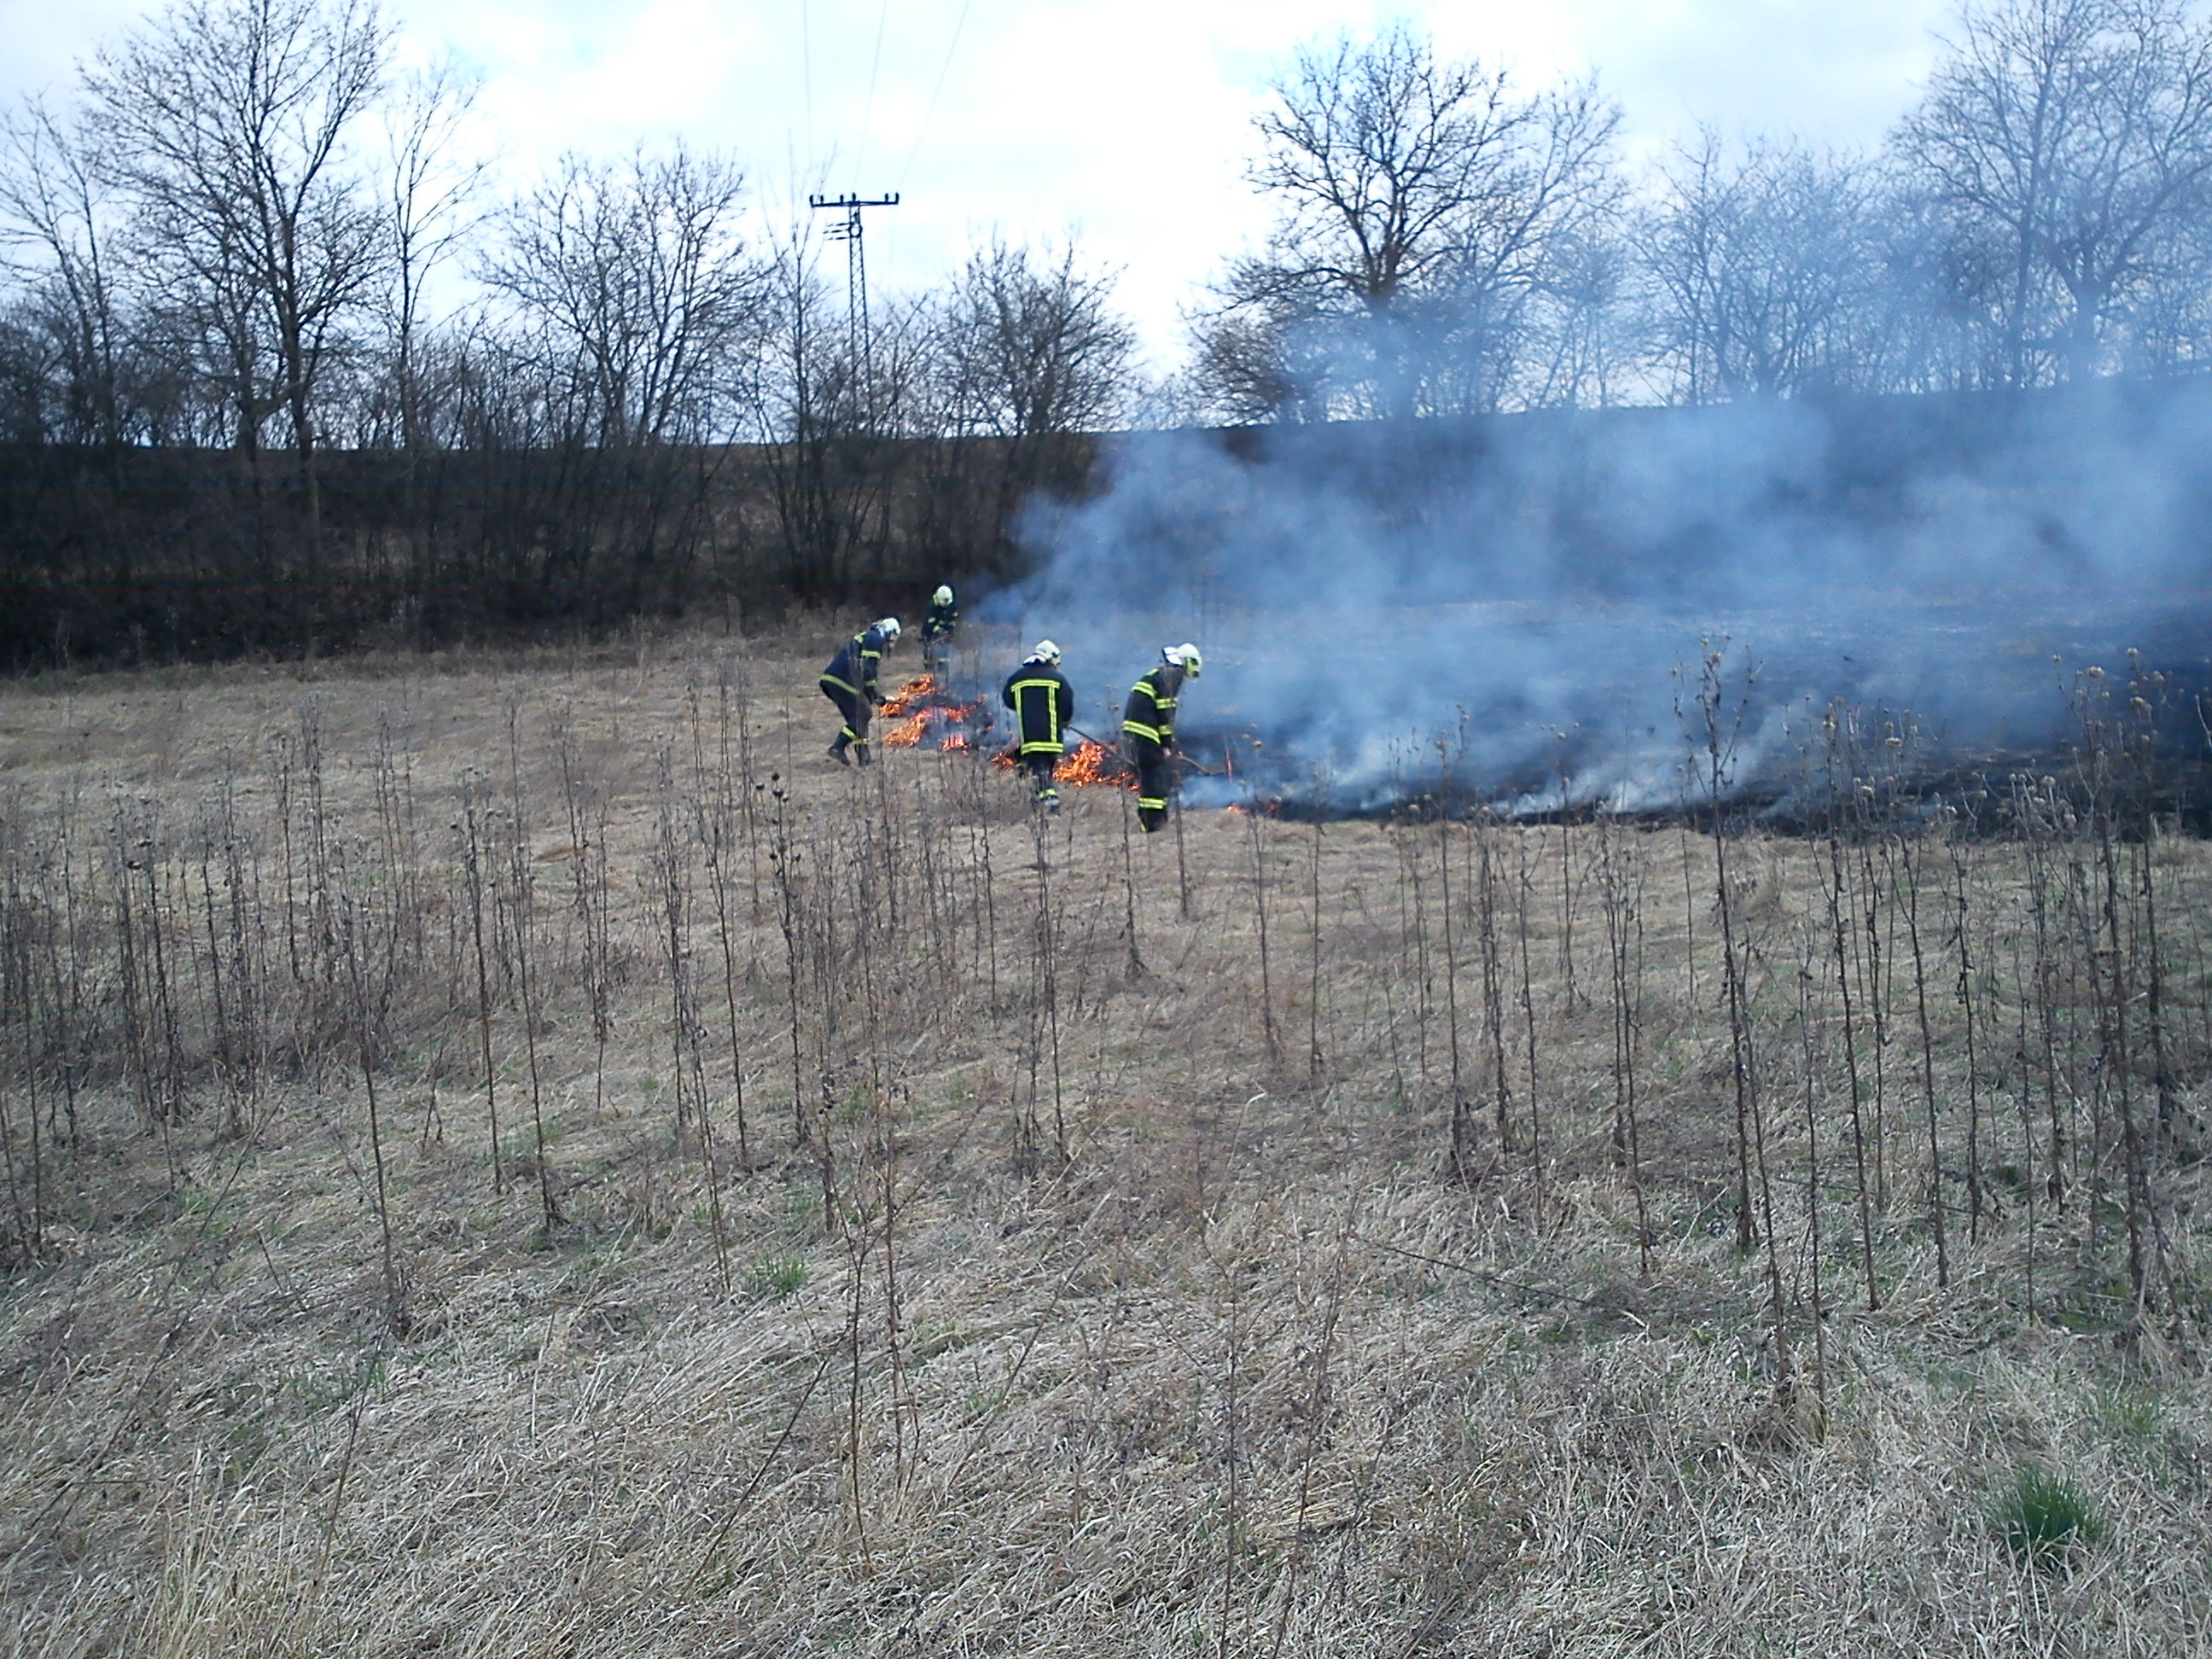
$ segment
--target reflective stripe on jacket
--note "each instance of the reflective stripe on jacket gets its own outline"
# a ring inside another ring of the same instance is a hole
[[[836,653],[820,677],[824,684],[834,684],[855,695],[872,697],[877,685],[878,669],[886,643],[880,630],[872,627],[852,637]]]
[[[1025,661],[1009,677],[1002,691],[1002,702],[1016,714],[1021,738],[1019,752],[1023,757],[1065,753],[1064,730],[1074,713],[1074,698],[1068,683],[1060,672],[1045,663],[1033,659]]]
[[[1125,707],[1122,731],[1127,734],[1165,747],[1172,744],[1174,720],[1182,676],[1179,672],[1163,665],[1141,676],[1133,687]]]

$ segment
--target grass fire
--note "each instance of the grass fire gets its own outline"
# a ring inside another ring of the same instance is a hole
[[[1133,781],[1117,753],[1096,740],[1085,739],[1054,768],[1054,781],[1080,787],[1112,786],[1133,787]]]
[[[973,747],[971,726],[981,720],[985,706],[980,702],[960,702],[941,690],[934,677],[924,675],[907,682],[900,690],[884,701],[878,712],[892,724],[885,728],[881,740],[886,748],[906,749],[923,746],[960,753]]]
[[[1096,740],[1084,739],[1071,750],[1055,761],[1052,772],[1054,781],[1077,787],[1127,786],[1131,783],[1126,767],[1115,752]],[[1012,770],[1018,763],[1014,751],[1001,750],[993,756],[993,766],[1000,770]]]

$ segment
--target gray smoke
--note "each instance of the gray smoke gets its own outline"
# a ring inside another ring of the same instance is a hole
[[[1990,761],[2046,753],[2063,732],[2066,677],[2091,662],[2121,668],[2129,647],[2195,684],[2203,678],[2212,523],[2212,387],[2191,380],[2014,393],[1536,413],[1463,422],[1372,422],[1127,434],[1114,442],[1104,491],[1086,502],[1036,504],[1024,528],[1036,574],[988,602],[985,615],[1060,641],[1088,712],[1122,691],[1166,642],[1191,637],[1206,649],[1207,672],[1186,699],[1185,736],[1210,764],[1234,761],[1243,788],[1369,810],[1446,782],[1517,811],[1601,800],[1629,811],[1684,799],[1702,663],[1722,652],[1730,723],[1742,715],[1734,779],[1747,788],[1778,775],[1830,698],[1915,715],[1927,757]]]

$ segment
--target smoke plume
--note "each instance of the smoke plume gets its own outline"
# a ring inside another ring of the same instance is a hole
[[[985,615],[1062,643],[1071,678],[1098,721],[1164,643],[1191,638],[1206,648],[1206,672],[1185,696],[1185,746],[1247,790],[1340,811],[1373,810],[1443,787],[1515,811],[1603,801],[1621,811],[1662,808],[1699,793],[1687,764],[1701,737],[1700,678],[1717,678],[1735,746],[1732,787],[1773,792],[1831,699],[1913,720],[1925,763],[2046,761],[2063,736],[2069,678],[2092,663],[2124,672],[2130,647],[2191,688],[2205,682],[2212,386],[2192,380],[2001,393],[1534,413],[1461,422],[1371,422],[1134,434],[1115,441],[1104,489],[1091,500],[1034,506],[1024,528],[1036,575],[990,600]]]

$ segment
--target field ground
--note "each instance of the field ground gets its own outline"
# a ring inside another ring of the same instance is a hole
[[[0,1646],[22,1655],[2141,1654],[2212,1653],[2212,1400],[2202,1367],[2212,1269],[2202,1124],[2212,1064],[2212,852],[2184,839],[2124,840],[2055,801],[2042,836],[1965,842],[1899,813],[1833,844],[1649,827],[1285,822],[1193,811],[1176,836],[1134,836],[1122,793],[1083,788],[1044,826],[978,757],[896,751],[868,774],[828,764],[817,642],[707,640],[608,653],[139,674],[0,689],[0,858],[9,1005],[0,1014],[10,1271],[0,1291]],[[2023,1470],[2051,1476],[2089,1516],[2023,1552],[2003,1504]]]

